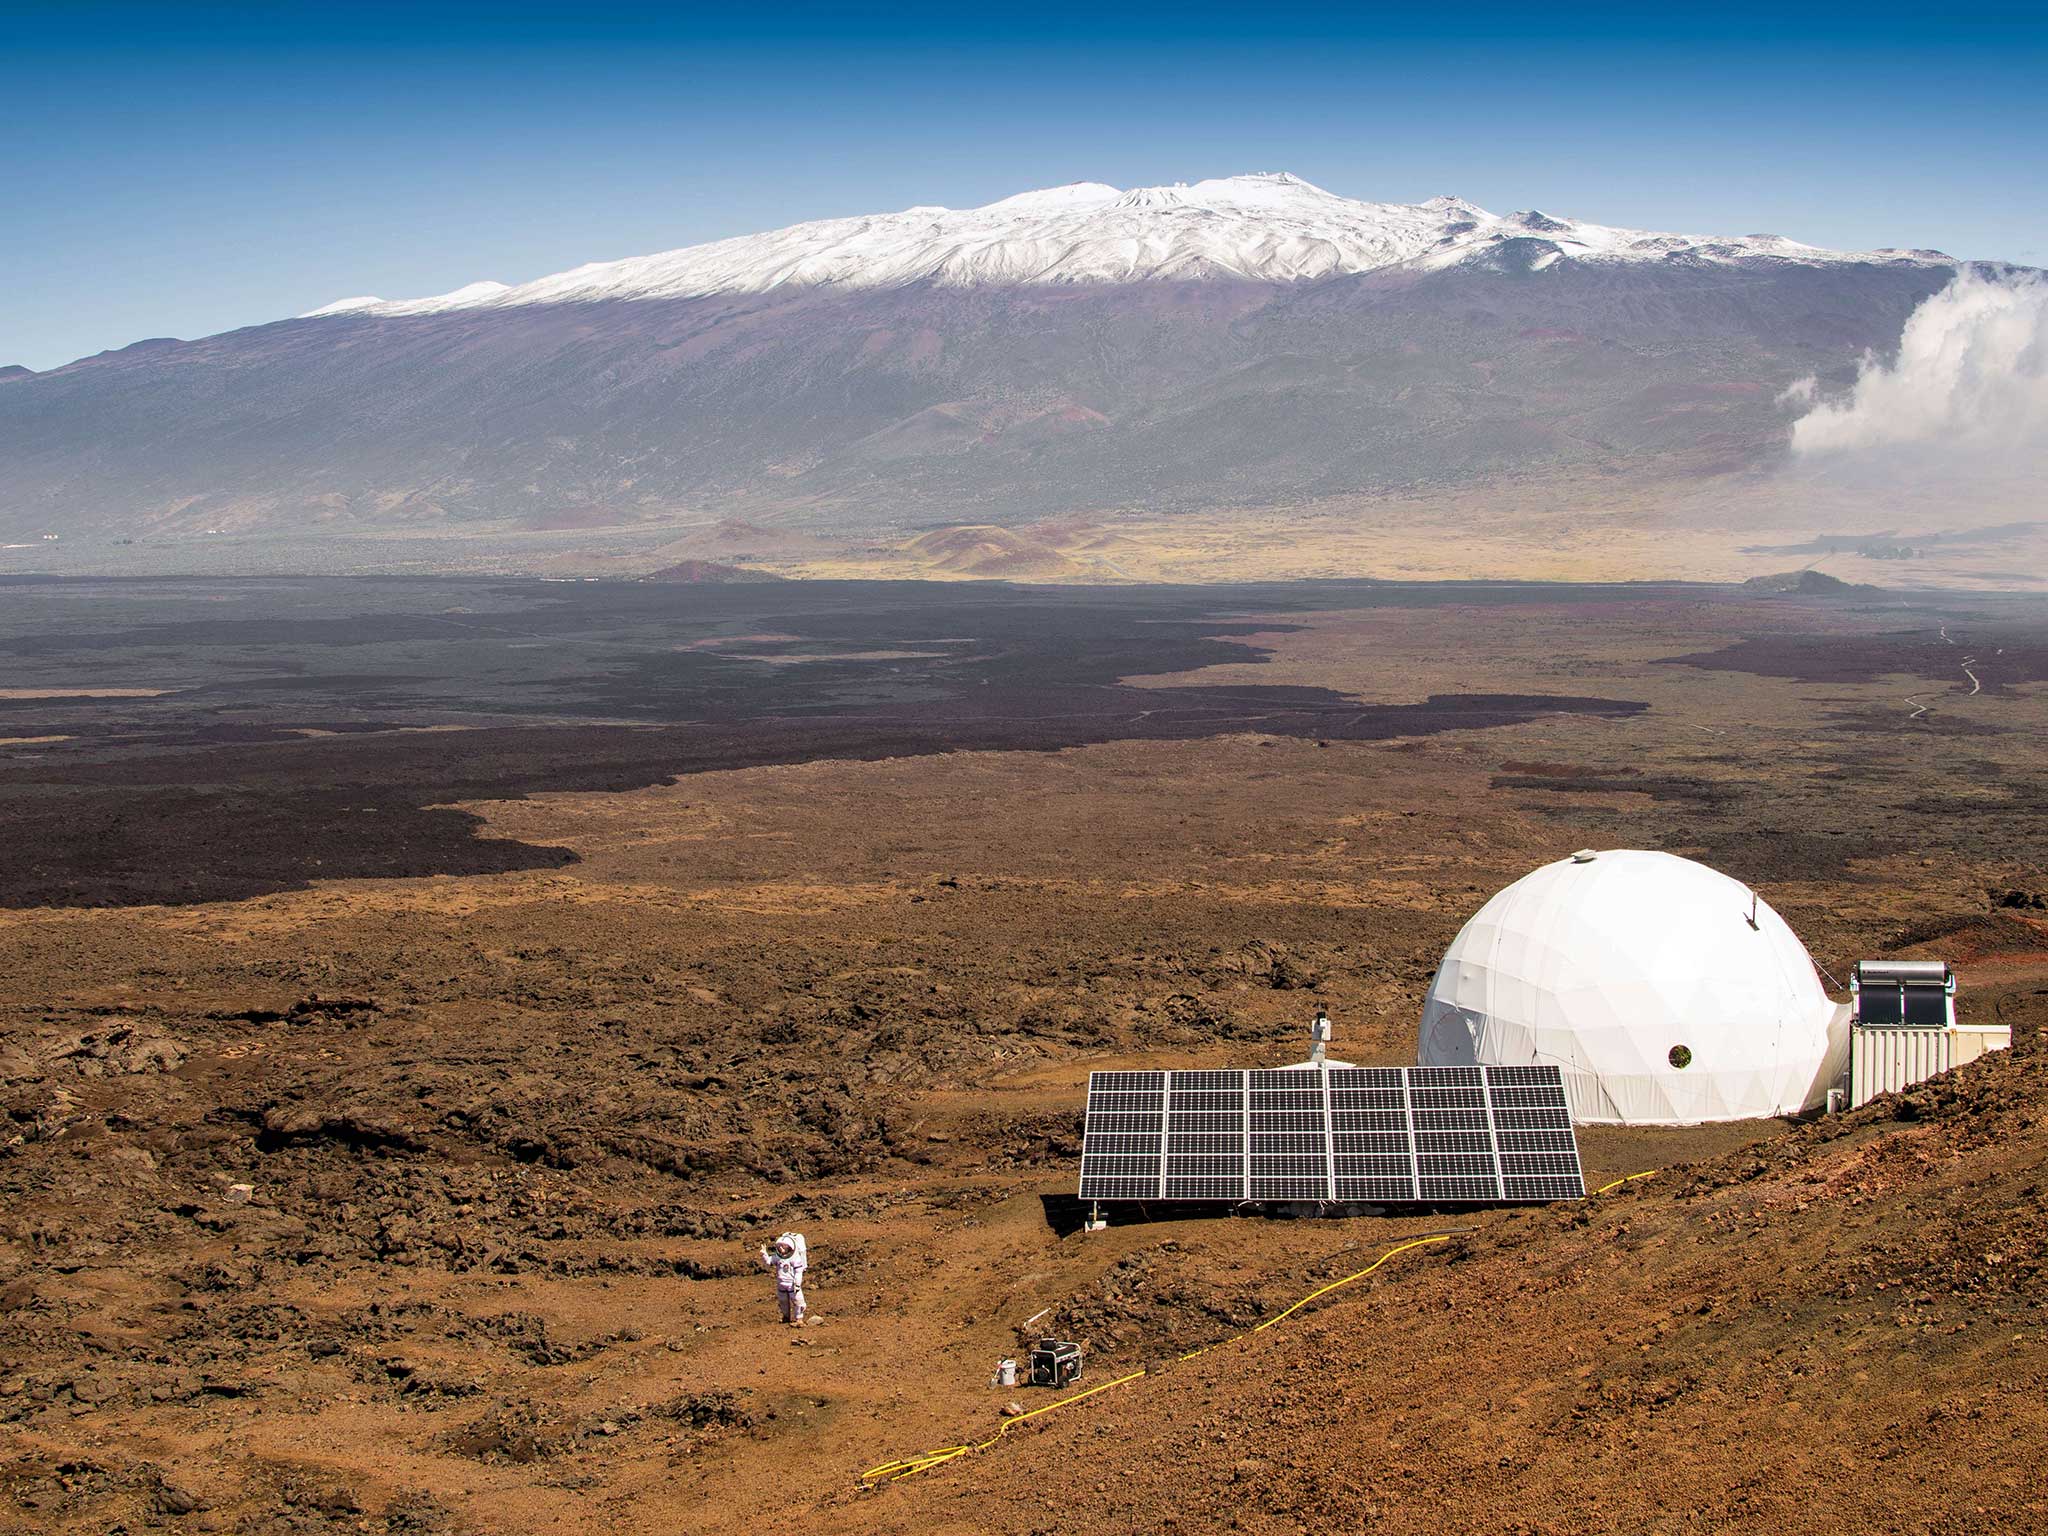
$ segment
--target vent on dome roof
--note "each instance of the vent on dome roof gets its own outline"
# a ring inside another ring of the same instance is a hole
[[[1570,855],[1572,863],[1581,864],[1590,863],[1598,857],[1596,851],[1589,849],[1582,849]]]

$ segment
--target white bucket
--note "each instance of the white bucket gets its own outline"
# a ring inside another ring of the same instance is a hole
[[[1017,1383],[1017,1363],[1015,1359],[1006,1358],[999,1361],[997,1371],[997,1380],[999,1385],[1005,1387],[1014,1387]]]

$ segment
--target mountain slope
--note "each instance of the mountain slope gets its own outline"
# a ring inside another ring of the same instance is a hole
[[[303,317],[192,342],[154,341],[11,382],[0,394],[0,533],[604,526],[717,510],[832,532],[940,521],[1001,523],[1072,511],[1260,505],[1531,473],[1665,478],[1768,462],[1781,451],[1788,417],[1775,398],[1796,377],[1846,378],[1864,351],[1894,347],[1906,315],[1955,270],[1935,253],[1834,254],[1764,236],[1727,241],[1651,235],[1525,213],[1500,218],[1451,198],[1408,207],[1350,202],[1286,177],[1248,177],[1126,194],[1093,185],[1032,194],[961,214],[934,209],[815,225],[576,271],[516,287],[484,282],[423,301],[350,300]]]

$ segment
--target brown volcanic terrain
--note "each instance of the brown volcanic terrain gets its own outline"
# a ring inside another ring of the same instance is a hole
[[[621,595],[185,591],[188,619],[57,621],[79,592],[15,594],[17,701],[0,775],[24,896],[1,915],[0,1528],[42,1531],[726,1532],[787,1519],[821,1531],[2002,1531],[2046,1526],[2032,1432],[2042,1419],[2048,984],[2048,616],[2037,603],[1760,598],[1714,590],[1351,589],[1209,596],[1211,610],[927,608],[918,593],[697,587]],[[1666,1170],[1586,1205],[1333,1223],[1208,1219],[1071,1230],[1081,1086],[1090,1067],[1290,1060],[1317,999],[1351,1060],[1403,1061],[1435,956],[1486,892],[1586,842],[1693,852],[1760,886],[1832,972],[1865,953],[1944,953],[1962,966],[1964,1016],[2013,1023],[2015,1051],[1854,1115],[1815,1123],[1582,1134],[1591,1182]],[[1038,1311],[1090,1347],[1090,1381],[1159,1368],[917,1479],[868,1491],[864,1467],[994,1431],[1005,1394],[983,1384]],[[121,846],[212,867],[203,890],[143,867],[116,879],[93,833],[127,794],[188,816]],[[750,1249],[791,1225],[810,1234],[815,1327],[781,1330]],[[1463,1228],[1258,1336],[1174,1366],[1170,1355],[1238,1332],[1413,1234]],[[235,815],[305,830],[297,864],[266,885],[228,857]],[[356,843],[401,866],[380,878],[322,878]],[[1043,648],[1044,630],[1090,637],[1081,657]]]

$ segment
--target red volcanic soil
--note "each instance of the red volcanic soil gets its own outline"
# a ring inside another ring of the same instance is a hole
[[[292,587],[281,615],[191,619],[184,588],[146,595],[146,616],[0,627],[21,687],[177,685],[160,697],[16,701],[0,792],[17,877],[0,941],[0,1530],[490,1536],[560,1532],[1085,1533],[1984,1533],[2048,1529],[2036,1440],[2048,1413],[2047,696],[2016,668],[1976,695],[1899,682],[1899,660],[1944,677],[1957,621],[1903,648],[1901,605],[1634,593],[1574,600],[1351,594],[1356,611],[1187,618],[1177,594],[1130,619],[1035,593],[1019,613],[914,591],[444,587],[355,598]],[[1944,955],[1959,964],[1963,1020],[2011,1027],[2014,1047],[1855,1113],[1793,1123],[1581,1132],[1593,1199],[1568,1205],[1319,1222],[1139,1210],[1100,1233],[1077,1230],[1080,1104],[1092,1068],[1247,1066],[1296,1060],[1315,1005],[1329,1006],[1347,1060],[1411,1061],[1420,1001],[1445,945],[1487,893],[1584,845],[1659,847],[1710,859],[1758,887],[1831,973],[1866,955]],[[1053,1394],[987,1385],[996,1361],[1047,1329],[1084,1346],[1095,1393],[901,1482],[861,1476],[893,1460],[997,1437],[1007,1402],[1039,1409]],[[817,682],[682,649],[707,638],[774,644],[892,649]],[[779,1326],[755,1249],[790,1228],[810,1238],[812,1326]],[[1245,1330],[1412,1239],[1440,1235],[1250,1338]],[[188,808],[203,837],[151,829],[142,793]],[[1698,665],[1758,636],[1825,639]],[[490,729],[420,728],[487,705]],[[213,724],[289,737],[223,745]],[[281,685],[246,685],[257,654]]]
[[[1144,1378],[1053,1416],[966,1462],[927,1472],[846,1515],[848,1530],[1016,1530],[1520,1532],[2042,1530],[2048,1507],[2024,1445],[2048,1394],[2048,1346],[2040,1332],[2048,1222],[2040,1197],[2048,1062],[2030,1040],[2019,1052],[1783,1139],[1670,1170],[1580,1206],[1491,1221],[1447,1244],[1409,1252],[1302,1320],[1182,1363],[1154,1355]],[[1226,1263],[1227,1246],[1207,1236],[1163,1238],[1130,1233],[1094,1313],[1158,1337],[1157,1319]],[[1366,1263],[1392,1232],[1295,1273],[1301,1290]],[[2026,1012],[2035,1028],[2048,1012],[2037,995]],[[1202,1330],[1170,1332],[1169,1351]]]

